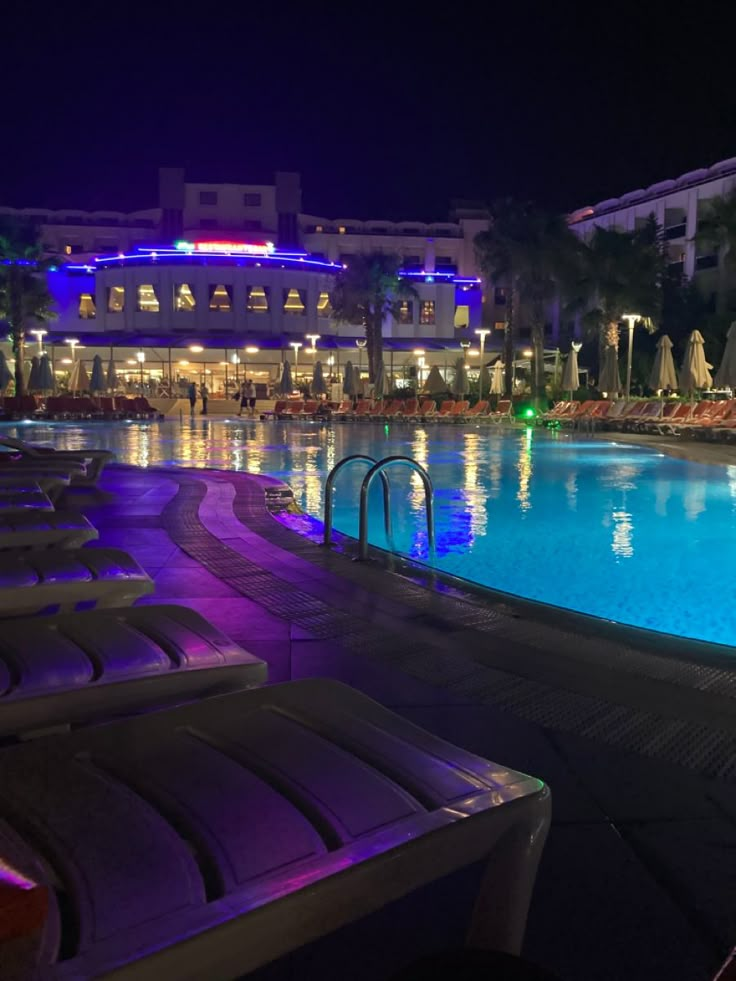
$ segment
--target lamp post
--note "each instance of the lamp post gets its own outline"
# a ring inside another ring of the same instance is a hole
[[[298,386],[298,355],[299,349],[303,346],[303,342],[290,342],[290,346],[294,349],[295,358],[294,379],[294,385],[296,389]]]
[[[29,332],[36,336],[39,352],[39,356],[43,354],[43,338],[47,333],[47,331],[42,329],[34,329]]]
[[[321,334],[305,334],[306,338],[311,341],[311,346],[308,350],[313,354],[317,351],[316,345],[316,341],[320,338]]]
[[[136,358],[139,364],[140,376],[140,384],[141,396],[143,393],[143,368],[145,361],[145,353],[143,350],[139,350],[136,354]]]
[[[75,357],[75,347],[79,344],[79,340],[74,338],[65,338],[65,343],[69,344],[71,348],[72,359],[72,363],[74,363]]]
[[[626,377],[626,383],[625,394],[627,401],[630,397],[632,366],[633,345],[634,329],[635,323],[641,320],[641,315],[632,313],[622,315],[622,320],[627,322],[628,328],[627,372]]]
[[[232,354],[231,359],[232,364],[235,366],[235,381],[236,389],[239,389],[239,367],[241,360],[236,352]]]
[[[482,388],[483,380],[485,338],[490,332],[490,330],[485,328],[481,328],[474,331],[480,340],[480,361],[479,384],[479,390],[478,399],[481,400],[483,396]]]

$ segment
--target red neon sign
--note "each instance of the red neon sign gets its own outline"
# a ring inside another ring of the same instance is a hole
[[[178,241],[174,244],[176,249],[182,251],[212,253],[243,254],[252,255],[268,255],[276,251],[273,242],[252,243],[224,241],[200,241],[194,242]]]

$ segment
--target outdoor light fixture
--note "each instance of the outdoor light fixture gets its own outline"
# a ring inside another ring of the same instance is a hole
[[[304,335],[311,341],[311,351],[313,354],[316,350],[316,341],[320,338],[321,334],[308,334]]]
[[[62,364],[67,364],[69,365],[73,363],[72,359],[70,358],[64,358],[60,360]]]
[[[182,367],[186,367],[190,364],[188,360],[181,360],[177,363]]]
[[[522,352],[522,356],[526,358],[531,358],[533,355],[533,351],[530,349],[524,349]]]
[[[203,346],[199,345],[192,345],[188,348],[190,352],[196,354],[202,353],[204,350]]]
[[[622,315],[621,319],[627,322],[628,328],[627,372],[625,394],[628,400],[630,395],[632,368],[633,342],[634,334],[634,327],[637,322],[643,319],[640,314],[629,313]]]
[[[413,352],[414,355],[419,357],[424,355],[426,350],[422,349],[415,349]]]
[[[139,350],[136,354],[136,359],[139,365],[140,369],[140,379],[141,395],[143,392],[143,386],[144,382],[143,375],[143,367],[146,357],[144,350]]]
[[[480,353],[481,361],[479,377],[479,391],[478,395],[479,401],[482,399],[483,371],[483,361],[485,342],[486,336],[491,332],[490,329],[484,328],[479,328],[474,331],[476,335],[480,338]]]
[[[239,356],[235,353],[231,356],[231,362],[233,365],[237,365],[241,363],[241,360]]]
[[[299,349],[303,346],[302,342],[293,341],[295,342],[289,342],[289,346],[291,346],[294,350],[295,357],[294,376],[294,383],[296,387],[298,376],[298,355]]]
[[[75,349],[78,344],[79,346],[79,340],[75,338],[65,338],[65,343],[69,344],[71,348],[72,356],[72,361],[74,360],[75,354]]]
[[[39,354],[43,354],[43,338],[48,332],[43,329],[34,329],[29,332],[36,336],[37,342],[38,342]]]
[[[335,362],[335,360],[334,356],[330,355],[327,359],[327,363],[330,367],[334,366]]]
[[[245,353],[251,355],[259,353],[259,348],[254,346],[249,346],[245,348]]]
[[[467,351],[468,356],[472,357],[476,357],[480,354],[479,350],[475,349],[473,349]]]

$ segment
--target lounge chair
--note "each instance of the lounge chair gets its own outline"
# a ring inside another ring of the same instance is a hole
[[[0,748],[0,831],[3,860],[10,869],[22,870],[25,888],[41,888],[49,905],[37,942],[39,976],[49,979],[102,977],[223,981],[243,975],[458,870],[483,861],[486,867],[467,937],[469,946],[519,953],[536,872],[550,821],[550,795],[543,782],[488,761],[433,736],[344,685],[326,680],[309,680],[259,688]]]
[[[421,402],[419,409],[419,416],[422,420],[426,420],[435,417],[437,413],[437,406],[435,400],[430,399],[426,399]]]
[[[267,665],[230,640],[195,611],[182,606],[164,605],[93,611],[55,616],[4,621],[0,638],[0,740],[11,735],[20,736],[52,726],[73,725],[191,699],[246,689],[267,681]]]
[[[153,592],[153,581],[130,555],[117,549],[78,548],[72,549],[55,548],[42,551],[13,549],[0,554],[0,617],[28,615],[54,608],[53,612],[73,612],[80,603],[85,609],[93,605],[104,607],[129,605],[145,594]]]
[[[681,425],[689,419],[691,415],[693,407],[689,402],[681,402],[679,403],[667,403],[664,407],[661,420],[647,425],[645,431],[656,433],[660,435],[673,435],[679,432]]]
[[[372,400],[366,399],[362,399],[357,402],[355,410],[352,416],[355,419],[362,419],[368,417],[373,406]]]
[[[40,446],[6,436],[0,436],[0,446],[6,446],[20,454],[22,459],[32,460],[45,465],[50,460],[64,462],[81,462],[85,468],[84,474],[74,475],[72,479],[74,483],[85,485],[92,485],[96,484],[106,464],[115,460],[115,455],[112,451],[103,449],[60,450],[49,447]]]
[[[304,400],[292,400],[287,402],[284,408],[278,416],[279,419],[288,419],[297,417],[302,414],[304,407]]]
[[[460,400],[455,403],[453,411],[443,418],[444,420],[452,422],[462,422],[466,413],[469,410],[470,404],[468,400]]]
[[[273,409],[269,410],[265,410],[260,413],[260,419],[265,420],[269,418],[278,418],[286,407],[288,403],[287,400],[277,400],[274,405]]]
[[[553,421],[566,411],[567,408],[573,404],[567,401],[557,401],[551,409],[537,416],[537,421],[541,423],[545,423],[549,421]]]
[[[709,401],[698,404],[690,419],[683,424],[678,433],[687,437],[693,437],[706,432],[713,426],[717,426],[726,415],[730,407],[730,400]],[[696,411],[703,405],[707,406],[699,415]]]
[[[7,515],[20,514],[27,512],[49,512],[54,510],[54,506],[48,495],[41,491],[37,484],[35,489],[16,490],[0,486],[0,517]]]
[[[368,418],[374,419],[382,417],[387,404],[386,400],[382,399],[378,399],[367,413]]]
[[[475,405],[468,409],[464,416],[465,419],[476,419],[480,417],[484,417],[487,413],[489,408],[489,402],[486,400],[479,400]]]
[[[417,398],[411,398],[404,401],[401,405],[397,414],[397,418],[413,419],[418,415],[419,405]]]
[[[512,417],[512,403],[510,399],[501,399],[498,403],[496,409],[489,413],[489,419],[493,422],[498,424],[506,421],[510,421]]]
[[[56,502],[65,489],[71,484],[71,476],[61,473],[50,473],[43,471],[24,470],[20,475],[6,476],[6,471],[0,470],[0,488],[8,492],[19,491],[38,488],[49,496],[52,502]]]
[[[645,432],[647,424],[655,420],[660,419],[664,405],[663,401],[653,400],[648,402],[640,413],[631,419],[625,420],[624,429],[628,431]]]
[[[451,415],[454,410],[456,403],[454,400],[446,400],[441,403],[439,410],[436,414],[435,418],[439,420]]]
[[[99,537],[98,532],[83,515],[76,512],[34,510],[21,513],[8,514],[0,512],[0,551],[11,549],[75,549]]]
[[[393,418],[399,415],[403,406],[403,400],[392,400],[386,407],[384,411],[384,418]]]

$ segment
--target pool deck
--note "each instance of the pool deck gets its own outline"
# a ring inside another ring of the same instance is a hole
[[[115,466],[104,473],[99,492],[69,495],[101,531],[98,545],[126,548],[155,579],[156,593],[144,602],[177,602],[198,610],[250,651],[268,662],[271,682],[319,675],[342,679],[415,722],[468,749],[548,781],[553,793],[553,824],[539,875],[526,938],[525,955],[568,981],[656,981],[661,978],[709,981],[736,939],[736,671],[719,658],[703,663],[682,645],[671,657],[660,647],[549,617],[504,599],[420,584],[413,576],[351,561],[349,555],[329,552],[275,518],[265,507],[265,493],[276,482],[243,474],[196,470],[144,470]],[[378,981],[421,953],[460,943],[455,910],[468,895],[460,879],[434,888],[258,972],[259,981],[337,977]]]

